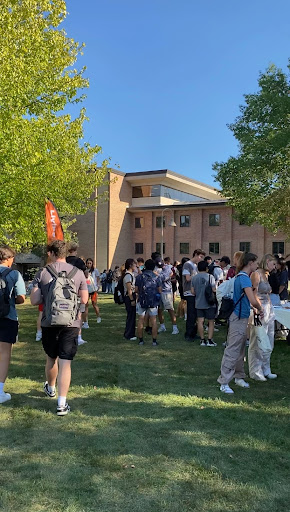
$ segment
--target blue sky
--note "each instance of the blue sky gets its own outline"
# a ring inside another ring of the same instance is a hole
[[[69,14],[63,25],[70,37],[86,44],[84,56],[78,61],[78,67],[87,66],[86,76],[91,80],[85,104],[90,121],[85,127],[85,138],[89,143],[102,145],[104,158],[111,157],[111,166],[119,165],[122,172],[154,170],[166,168],[215,186],[212,168],[213,161],[223,161],[237,152],[237,145],[226,124],[233,121],[239,112],[239,106],[243,101],[243,93],[256,92],[258,74],[273,62],[286,71],[290,50],[290,0],[244,0],[239,2],[225,0],[112,0],[67,0],[67,6]]]

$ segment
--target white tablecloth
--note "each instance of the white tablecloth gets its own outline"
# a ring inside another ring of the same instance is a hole
[[[290,329],[290,307],[289,309],[281,307],[276,307],[274,306],[275,319],[287,328]]]

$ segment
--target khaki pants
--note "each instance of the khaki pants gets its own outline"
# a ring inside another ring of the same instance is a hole
[[[248,318],[243,318],[239,319],[235,313],[232,313],[229,320],[229,328],[228,332],[227,343],[221,365],[221,374],[218,379],[219,384],[228,384],[234,378],[245,378],[244,365],[244,358],[247,335]]]

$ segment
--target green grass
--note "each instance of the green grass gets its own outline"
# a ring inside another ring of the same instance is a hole
[[[42,391],[44,376],[44,355],[41,344],[34,341],[37,310],[26,304],[19,308],[21,325],[18,343],[15,347],[6,388],[12,395],[12,400],[0,407],[0,510],[7,512],[87,512],[91,511],[114,512],[187,512],[191,511],[208,512],[290,512],[289,471],[290,467],[289,432],[289,384],[290,347],[278,340],[272,357],[274,369],[279,375],[277,381],[263,383],[251,382],[250,390],[236,388],[233,396],[220,395],[217,380],[222,354],[221,343],[226,335],[223,327],[215,338],[220,345],[216,348],[204,348],[184,342],[183,335],[172,336],[166,315],[167,332],[159,336],[160,346],[154,349],[148,336],[144,348],[123,339],[125,313],[123,307],[115,305],[109,296],[100,298],[102,323],[98,324],[90,310],[90,329],[82,333],[89,343],[81,347],[73,364],[73,374],[69,400],[72,411],[67,417],[60,418],[55,415],[56,401],[45,397]],[[179,320],[180,331],[184,332],[184,320]]]

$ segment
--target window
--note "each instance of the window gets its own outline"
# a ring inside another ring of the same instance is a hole
[[[144,218],[140,217],[142,218],[139,218],[135,217],[135,228],[143,228],[144,226]]]
[[[220,214],[209,214],[209,226],[219,226],[220,224]]]
[[[161,243],[156,243],[156,252],[160,253],[161,255]],[[163,243],[163,255],[165,252],[165,243]]]
[[[250,252],[251,244],[250,242],[240,242],[240,251],[246,252]]]
[[[188,215],[181,215],[180,218],[180,227],[189,227],[190,225],[190,216]]]
[[[135,254],[143,254],[143,243],[135,243]]]
[[[157,216],[156,219],[156,228],[161,228],[162,217],[161,216]],[[163,215],[163,227],[165,227],[165,218]]]
[[[284,242],[273,242],[272,245],[272,253],[275,254],[280,254],[284,255]]]
[[[209,254],[219,254],[220,250],[219,249],[219,243],[209,243]]]
[[[161,185],[155,184],[157,185],[153,185],[133,186],[132,189],[132,198],[158,197],[163,197],[183,202],[191,202],[195,201],[198,202],[202,202],[206,201],[206,199],[192,194]]]
[[[180,243],[180,254],[189,254],[189,243],[187,242],[182,242],[184,243]]]

